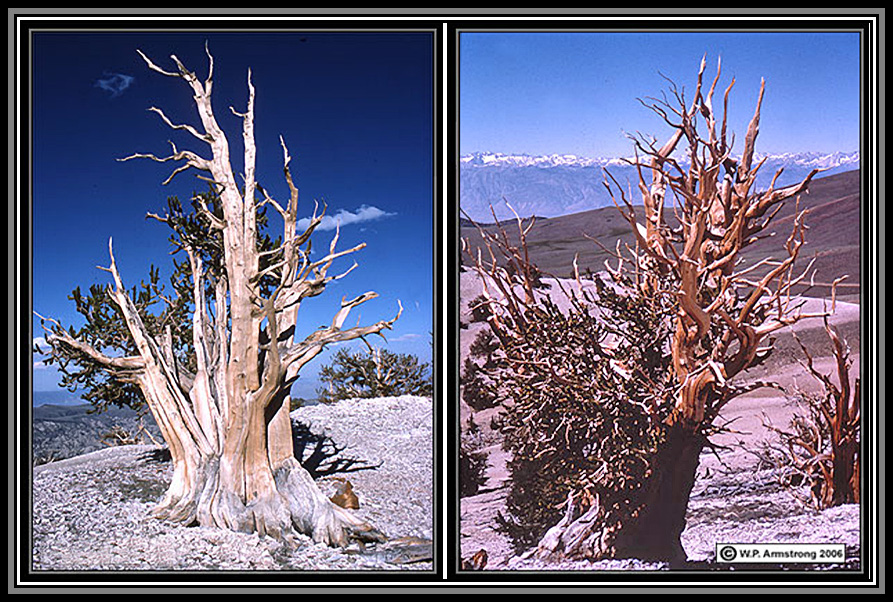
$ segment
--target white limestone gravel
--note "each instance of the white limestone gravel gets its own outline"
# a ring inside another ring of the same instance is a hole
[[[32,571],[356,571],[432,570],[433,562],[392,565],[378,558],[313,543],[308,537],[298,536],[294,548],[269,538],[219,529],[181,526],[153,518],[150,511],[165,491],[173,469],[154,446],[137,445],[110,448],[36,467],[32,478]],[[293,419],[310,425],[313,432],[330,436],[347,454],[377,468],[341,474],[351,481],[362,505],[356,512],[392,538],[412,535],[432,540],[434,508],[432,441],[433,408],[430,398],[407,396],[369,400],[349,400],[330,405],[301,408],[293,413]],[[318,480],[324,490],[332,485],[330,476]]]

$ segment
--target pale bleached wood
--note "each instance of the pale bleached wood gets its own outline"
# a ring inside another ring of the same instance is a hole
[[[337,249],[338,229],[322,259],[310,261],[311,236],[322,222],[325,211],[316,207],[307,227],[298,231],[298,191],[290,170],[291,157],[282,137],[283,170],[290,197],[283,208],[256,180],[257,152],[254,127],[255,91],[250,70],[247,79],[248,98],[245,113],[230,110],[242,119],[243,173],[239,179],[233,171],[227,137],[217,121],[212,105],[213,57],[208,50],[208,76],[203,82],[175,56],[170,57],[177,69],[168,72],[139,51],[150,70],[185,82],[191,91],[201,125],[176,123],[157,107],[150,108],[168,128],[189,133],[211,156],[171,146],[171,154],[161,157],[151,153],[135,153],[122,160],[143,159],[177,164],[163,184],[192,169],[212,185],[221,202],[222,216],[214,215],[203,198],[196,198],[199,214],[205,218],[209,237],[219,236],[223,244],[223,272],[210,274],[198,249],[180,236],[177,247],[188,255],[192,310],[192,344],[195,354],[195,374],[187,373],[175,359],[170,334],[155,340],[126,292],[109,242],[111,284],[107,291],[120,310],[138,353],[137,357],[113,358],[72,337],[57,324],[52,340],[90,358],[120,380],[138,385],[171,451],[175,469],[171,485],[155,512],[160,518],[260,533],[286,539],[296,530],[330,544],[344,545],[352,538],[375,540],[384,537],[376,530],[330,502],[294,458],[288,391],[301,369],[329,344],[363,338],[390,329],[402,312],[402,304],[395,318],[344,328],[350,310],[378,296],[372,291],[342,302],[334,312],[331,324],[299,340],[294,335],[301,300],[322,294],[328,284],[348,275],[357,264],[336,275],[328,274],[335,261],[363,250],[365,242],[344,250]],[[256,214],[259,205],[271,205],[283,220],[282,245],[262,254],[259,249]],[[149,214],[153,218],[177,229],[171,217]],[[266,295],[262,281],[272,278],[278,284]],[[275,260],[261,268],[268,257]]]

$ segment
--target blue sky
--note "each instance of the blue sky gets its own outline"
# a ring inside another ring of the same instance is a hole
[[[341,250],[365,240],[368,247],[332,267],[342,272],[356,259],[359,268],[302,308],[304,325],[311,330],[330,321],[343,295],[350,298],[371,289],[381,296],[355,309],[348,320],[369,323],[395,315],[399,298],[405,311],[388,336],[390,351],[416,354],[424,361],[431,360],[433,229],[433,59],[431,34],[402,32],[396,33],[111,33],[35,33],[33,40],[33,214],[33,309],[68,324],[79,320],[67,295],[78,285],[85,289],[93,282],[107,283],[108,274],[95,268],[108,265],[107,240],[112,236],[118,265],[127,286],[139,283],[152,263],[166,270],[170,265],[167,227],[145,217],[147,212],[162,212],[168,195],[186,199],[206,186],[193,171],[178,175],[169,186],[161,186],[173,166],[144,160],[116,161],[137,151],[168,155],[168,140],[206,155],[208,150],[186,133],[172,131],[148,107],[157,106],[175,123],[199,124],[187,84],[150,71],[137,53],[138,48],[164,69],[176,70],[169,56],[174,53],[203,80],[207,73],[206,40],[213,55],[215,112],[237,158],[241,152],[241,123],[228,109],[245,110],[247,95],[246,80],[249,67],[255,87],[259,181],[280,201],[289,197],[282,173],[281,133],[288,145],[301,201],[299,216],[311,215],[314,199],[328,203],[328,215],[341,221]],[[40,364],[38,355],[33,373],[35,391],[55,389],[58,375]],[[316,386],[315,373],[326,358],[317,358],[293,390],[295,395],[310,396]],[[314,248],[327,248],[333,232],[330,221],[316,232]],[[34,336],[43,334],[35,318]]]
[[[719,107],[725,87],[733,76],[737,80],[730,96],[730,119],[740,145],[755,107],[761,77],[766,79],[758,153],[859,151],[859,33],[842,32],[627,32],[491,32],[468,32],[460,35],[460,154],[482,151],[539,155],[556,153],[595,157],[628,156],[632,147],[625,134],[638,132],[662,137],[663,121],[636,99],[660,95],[668,86],[665,76],[692,93],[700,60],[707,53],[706,86],[713,78],[718,57],[722,60],[722,76],[716,96]]]

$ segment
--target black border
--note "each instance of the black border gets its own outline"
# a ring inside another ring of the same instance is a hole
[[[872,82],[878,82],[879,70],[872,48],[878,44],[878,23],[869,19],[880,14],[860,14],[863,20],[841,19],[814,19],[780,20],[778,14],[766,19],[734,21],[734,17],[753,17],[743,13],[725,15],[721,18],[702,20],[623,19],[580,21],[526,21],[508,22],[450,21],[447,28],[448,58],[450,81],[448,110],[450,121],[447,174],[451,187],[449,197],[454,203],[449,218],[450,253],[449,290],[453,304],[450,315],[453,358],[449,365],[451,379],[448,390],[456,401],[459,395],[458,265],[459,243],[459,106],[460,38],[462,33],[505,32],[640,31],[715,32],[834,30],[859,32],[862,46],[862,113],[860,157],[862,220],[861,326],[863,331],[860,363],[863,400],[873,391],[873,347],[877,331],[873,319],[876,284],[872,280],[876,261],[872,254],[875,243],[870,211],[879,201],[870,194],[877,179],[877,160],[870,142],[876,139],[878,129],[871,109],[882,110],[877,87],[871,88]],[[458,475],[457,467],[459,430],[458,402],[449,405],[447,422],[452,427],[449,453],[450,517],[448,579],[471,582],[478,585],[535,583],[561,587],[572,585],[640,585],[647,581],[646,587],[688,587],[694,583],[718,586],[729,583],[802,588],[807,581],[809,585],[844,584],[880,587],[880,576],[871,572],[878,561],[870,544],[877,533],[872,506],[879,497],[872,489],[870,476],[876,471],[871,454],[862,454],[863,491],[861,541],[862,565],[859,571],[838,571],[756,570],[738,567],[733,571],[677,570],[659,571],[464,571],[460,570]],[[874,444],[872,428],[863,429],[863,450],[870,450]],[[867,404],[863,401],[863,423],[878,428],[877,417],[865,415]]]
[[[218,9],[210,19],[207,11],[199,13],[194,9],[131,9],[134,13],[124,14],[126,9],[119,9],[120,17],[113,21],[96,21],[99,27],[131,26],[142,17],[156,19],[162,11],[178,12],[165,21],[138,21],[141,28],[159,27],[166,30],[202,28],[217,17],[264,16],[263,21],[243,21],[246,25],[285,28],[286,22],[275,19],[286,17],[293,20],[300,13],[316,19],[322,15],[331,20],[307,21],[308,28],[330,27],[337,30],[358,24],[362,27],[377,28],[389,22],[376,19],[390,14],[417,19],[436,30],[435,54],[438,58],[435,84],[437,93],[436,105],[439,122],[435,123],[435,139],[440,139],[441,128],[446,127],[447,133],[440,146],[447,149],[445,155],[437,147],[435,155],[442,172],[435,165],[438,208],[434,211],[436,252],[435,281],[435,365],[442,370],[436,376],[439,387],[436,391],[437,420],[442,417],[445,402],[447,420],[435,437],[436,449],[446,451],[447,463],[443,464],[442,453],[438,458],[438,465],[445,470],[442,482],[445,487],[447,506],[438,504],[436,516],[443,529],[438,544],[445,540],[447,555],[437,560],[441,569],[446,561],[447,573],[433,577],[427,583],[420,580],[417,584],[444,588],[450,593],[496,589],[500,592],[547,593],[559,590],[563,593],[591,592],[596,588],[626,593],[643,584],[630,581],[645,582],[644,589],[650,593],[656,587],[670,588],[676,593],[696,587],[713,591],[727,588],[726,580],[716,579],[717,573],[676,574],[677,579],[666,582],[657,582],[667,577],[667,573],[623,575],[596,573],[566,575],[552,573],[539,575],[526,573],[499,574],[491,572],[476,574],[457,571],[458,557],[457,516],[458,500],[456,482],[457,435],[454,402],[457,398],[458,342],[455,301],[458,297],[457,278],[457,253],[458,159],[457,134],[458,116],[456,75],[458,67],[455,36],[458,30],[512,29],[527,30],[532,27],[548,29],[614,29],[624,26],[678,31],[681,27],[695,31],[709,27],[730,28],[741,27],[759,11],[767,12],[764,22],[791,29],[799,29],[813,22],[828,28],[832,23],[850,26],[855,22],[846,19],[856,16],[877,19],[872,23],[867,20],[863,26],[867,39],[874,45],[867,48],[862,70],[867,83],[863,88],[862,196],[863,208],[871,212],[863,216],[863,308],[863,381],[866,374],[871,379],[863,384],[863,395],[880,397],[875,402],[882,401],[884,391],[883,374],[866,373],[877,362],[883,366],[884,351],[877,339],[879,330],[883,338],[884,316],[879,312],[875,324],[871,303],[875,301],[884,284],[883,259],[878,260],[876,253],[884,255],[884,239],[876,237],[878,223],[865,222],[876,216],[882,225],[884,218],[884,207],[877,202],[884,194],[883,169],[878,169],[884,162],[884,33],[884,9],[849,9],[822,9],[808,9],[810,14],[804,15],[806,9],[730,9],[726,12],[718,8],[708,21],[677,20],[681,17],[700,17],[705,9],[657,9],[633,11],[629,9],[457,9],[407,9],[369,9],[280,9],[253,9],[253,14],[242,14],[246,9]],[[30,467],[12,466],[17,448],[14,443],[27,439],[30,429],[30,411],[27,402],[16,398],[17,404],[11,404],[8,446],[9,469],[8,473],[9,513],[10,518],[8,534],[10,553],[8,575],[9,590],[28,588],[30,594],[42,590],[55,593],[59,587],[72,587],[79,589],[94,587],[128,589],[127,583],[100,583],[102,575],[91,574],[72,585],[66,573],[66,584],[55,578],[45,584],[37,583],[20,584],[16,572],[16,558],[30,559],[30,543],[16,538],[16,529],[22,526],[15,523],[14,504],[29,507],[28,494],[15,486],[18,477],[29,483]],[[27,110],[18,116],[13,111],[21,97],[17,89],[13,99],[15,70],[19,66],[23,88],[27,90],[29,70],[26,55],[16,43],[19,27],[17,20],[44,16],[41,11],[51,11],[59,17],[53,21],[43,20],[36,22],[41,26],[55,24],[68,28],[74,24],[80,27],[91,22],[84,20],[92,14],[105,17],[105,9],[8,9],[8,86],[9,90],[8,127],[10,156],[17,157],[13,134],[29,131]],[[16,230],[16,220],[21,219],[23,224],[30,223],[30,207],[10,202],[7,245],[14,245],[9,254],[9,295],[12,302],[19,303],[18,311],[10,310],[10,321],[16,321],[10,326],[9,347],[15,347],[19,359],[30,357],[30,337],[23,333],[20,324],[30,324],[31,290],[16,288],[15,271],[19,270],[23,278],[30,273],[28,250],[31,244],[30,230]],[[214,573],[207,574],[187,573],[170,588],[160,582],[151,590],[153,574],[139,573],[133,578],[149,582],[143,591],[176,591],[199,588],[205,593],[252,591],[262,584],[248,583],[250,589],[227,584]],[[882,500],[879,507],[872,510],[880,515],[880,525],[874,523],[874,515],[869,512],[862,534],[880,535],[880,539],[873,542],[875,547],[863,546],[863,572],[876,567],[880,572],[866,576],[874,580],[873,589],[883,591],[882,579],[885,565],[883,543],[884,509]],[[827,593],[853,590],[854,588],[829,586],[818,572],[811,572],[798,583],[775,582],[745,589],[755,592],[774,591],[795,587],[804,592]],[[351,590],[366,586],[372,593],[384,593],[389,583],[359,586],[343,578],[342,573],[326,573],[319,581],[326,579],[346,582],[341,584],[322,583],[314,587],[315,580],[307,579],[301,590],[309,592],[326,592],[340,585]],[[29,198],[28,165],[10,163],[9,192],[18,200]],[[15,361],[10,353],[8,390],[11,398],[30,385],[30,367]],[[871,466],[873,457],[866,453],[863,474],[867,475],[872,471],[879,480],[880,491],[872,492],[874,501],[883,495],[884,480],[883,455],[878,460],[879,466]],[[213,589],[213,583],[194,584],[194,581],[206,576],[220,582],[221,589]],[[884,442],[882,435],[877,442],[865,440],[865,446],[877,445],[882,455]],[[29,156],[28,140],[24,137],[20,149],[23,156]],[[440,103],[443,92],[441,84],[445,72],[448,78],[445,99]],[[344,21],[335,10],[350,11],[350,21]],[[816,20],[825,14],[840,17],[840,21]],[[26,419],[17,431],[15,419],[24,413]],[[229,581],[253,581],[240,574]],[[222,27],[231,27],[239,21],[221,21]],[[282,581],[296,581],[294,573],[288,573]],[[525,13],[538,21],[515,19]],[[883,406],[878,406],[880,414],[876,417],[883,426]],[[294,590],[288,583],[279,582],[280,589]],[[408,21],[395,21],[397,27],[407,26]],[[409,590],[401,588],[401,593],[420,590],[411,586]],[[440,26],[447,28],[447,36],[441,36]],[[444,42],[449,46],[444,56],[441,52]],[[201,19],[197,21],[177,21],[191,17]],[[445,185],[448,191],[445,200],[441,192]],[[548,20],[554,15],[561,15],[561,20]],[[369,575],[364,573],[356,576],[359,581]],[[860,583],[854,583],[860,590],[868,589]],[[834,581],[839,582],[840,573],[834,573]],[[870,554],[879,551],[879,557],[873,559]],[[442,502],[444,495],[440,490],[438,500]],[[367,15],[377,20],[363,20]],[[612,20],[599,19],[603,14]],[[879,357],[870,356],[876,349]],[[877,156],[870,155],[876,148]],[[445,115],[443,103],[448,107]],[[878,282],[872,281],[877,274]],[[445,274],[439,272],[443,266]],[[22,177],[17,183],[16,176]]]
[[[443,434],[442,416],[444,400],[439,352],[443,332],[441,274],[443,241],[442,230],[443,183],[440,167],[444,159],[442,150],[443,94],[442,28],[440,22],[420,20],[337,20],[301,20],[284,13],[288,19],[276,21],[273,15],[255,21],[219,20],[200,15],[201,20],[139,20],[139,16],[111,20],[67,19],[31,19],[35,15],[16,15],[14,49],[21,81],[16,91],[16,105],[20,111],[15,133],[21,136],[16,165],[19,186],[15,193],[15,220],[21,220],[21,227],[17,232],[15,264],[22,278],[21,287],[17,292],[19,307],[18,355],[21,360],[17,383],[21,397],[16,399],[13,422],[19,424],[14,449],[10,440],[10,463],[18,450],[21,454],[17,470],[22,486],[16,488],[17,558],[10,557],[10,580],[17,588],[103,586],[121,587],[133,582],[154,582],[160,585],[206,589],[210,585],[233,583],[261,586],[285,586],[297,584],[348,584],[363,583],[365,587],[381,587],[386,584],[416,584],[442,579],[444,560],[442,552],[443,496],[441,489]],[[432,54],[432,265],[432,327],[434,335],[433,366],[434,391],[432,407],[433,416],[434,490],[432,494],[434,555],[433,569],[421,571],[255,571],[33,571],[31,564],[31,465],[30,458],[32,385],[31,360],[31,322],[31,176],[30,172],[31,42],[33,32],[53,30],[63,31],[113,31],[175,32],[214,30],[224,32],[325,31],[342,32],[360,32],[364,31],[429,34]]]

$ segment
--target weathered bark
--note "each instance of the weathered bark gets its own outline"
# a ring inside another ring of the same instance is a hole
[[[169,157],[141,154],[128,157],[181,162],[165,183],[190,167],[206,173],[220,208],[211,208],[204,196],[194,199],[197,213],[190,219],[176,212],[163,216],[149,215],[173,228],[178,250],[185,253],[191,289],[183,292],[190,302],[193,362],[188,366],[174,352],[170,332],[152,332],[124,286],[109,242],[111,284],[107,292],[123,318],[137,353],[127,358],[111,358],[73,337],[57,324],[50,334],[51,344],[100,365],[116,379],[138,386],[169,447],[174,465],[172,484],[154,512],[158,517],[188,524],[226,528],[287,539],[296,531],[332,545],[344,545],[351,539],[382,541],[383,535],[330,502],[294,457],[288,393],[300,369],[332,343],[357,339],[389,329],[399,316],[367,326],[342,328],[351,309],[377,296],[373,291],[340,303],[331,323],[301,340],[294,337],[296,315],[303,299],[321,294],[329,282],[344,277],[350,270],[333,277],[327,273],[336,259],[362,249],[364,245],[337,252],[338,232],[321,259],[310,260],[309,238],[324,217],[315,210],[305,231],[297,231],[298,192],[289,169],[290,156],[283,140],[284,172],[290,196],[284,208],[255,181],[254,88],[248,74],[248,108],[243,114],[244,172],[240,181],[233,172],[227,138],[217,123],[211,104],[213,60],[209,52],[209,76],[203,83],[174,56],[177,72],[166,72],[140,53],[151,70],[186,81],[192,92],[202,128],[174,124],[158,109],[152,108],[170,128],[186,131],[210,148],[211,158],[175,148]],[[263,248],[257,222],[258,208],[272,206],[282,221],[281,244]]]
[[[686,515],[690,494],[695,482],[700,453],[707,441],[703,437],[684,432],[682,428],[675,426],[668,429],[667,438],[651,460],[652,470],[637,501],[637,508],[629,515],[614,513],[600,505],[599,500],[586,506],[572,496],[569,498],[564,518],[548,531],[537,546],[536,553],[541,558],[585,558],[593,560],[608,558],[633,558],[658,561],[684,562],[687,558],[680,539],[686,524]]]
[[[622,556],[653,560],[685,561],[687,557],[679,539],[685,527],[689,498],[694,485],[701,452],[706,442],[701,435],[688,433],[677,427],[670,427],[667,441],[660,449],[653,461],[654,472],[650,478],[641,516],[635,529],[639,533],[625,538],[618,547]]]
[[[752,191],[761,163],[753,164],[765,85],[763,81],[753,117],[749,123],[740,160],[733,160],[726,136],[726,114],[722,119],[721,133],[717,135],[712,99],[720,73],[719,67],[709,92],[702,92],[702,78],[706,63],[702,61],[693,100],[689,107],[681,93],[674,89],[676,104],[656,102],[649,106],[677,130],[661,149],[637,140],[637,149],[649,157],[653,183],[648,189],[640,168],[639,177],[644,200],[647,237],[639,234],[632,262],[644,275],[643,291],[647,294],[657,273],[673,274],[679,304],[671,353],[678,386],[673,421],[682,421],[692,433],[701,425],[710,424],[725,404],[744,391],[730,384],[731,379],[766,358],[772,349],[766,344],[769,334],[805,318],[826,316],[828,312],[809,314],[800,311],[794,289],[806,279],[809,268],[795,274],[794,267],[804,241],[804,211],[796,211],[792,230],[784,245],[786,256],[780,260],[766,260],[743,269],[739,265],[742,250],[760,238],[769,235],[768,228],[781,203],[804,192],[819,170],[813,170],[798,184],[775,190],[775,178],[768,191]],[[678,202],[674,210],[680,223],[675,244],[663,214],[664,193],[654,194],[655,189],[672,191]],[[621,203],[617,204],[637,234],[641,229],[630,201],[618,186]],[[685,141],[690,165],[685,169],[671,156],[679,141]],[[706,131],[701,131],[696,124],[703,117]],[[760,269],[765,273],[757,280],[751,279]],[[726,91],[725,104],[731,89],[731,83]]]
[[[811,171],[799,184],[775,190],[775,178],[767,191],[752,190],[762,162],[754,162],[764,87],[763,83],[739,159],[732,159],[732,145],[727,139],[727,106],[731,83],[725,93],[723,118],[717,120],[712,100],[720,74],[719,67],[708,92],[702,88],[706,62],[702,61],[691,103],[675,85],[664,99],[648,104],[674,131],[661,147],[653,141],[635,140],[640,205],[635,205],[609,172],[606,186],[634,235],[635,245],[616,251],[617,268],[606,265],[614,278],[633,281],[629,294],[643,298],[672,295],[671,336],[666,349],[656,346],[648,351],[668,359],[667,373],[672,377],[664,395],[655,391],[651,377],[638,381],[656,428],[664,435],[657,447],[648,452],[649,472],[634,502],[621,510],[606,508],[595,493],[616,494],[623,488],[588,474],[570,486],[564,519],[547,532],[538,549],[540,554],[597,559],[625,555],[676,561],[685,558],[679,540],[700,454],[722,408],[739,395],[768,383],[736,384],[735,378],[766,359],[771,350],[769,335],[804,318],[827,316],[834,308],[814,314],[802,312],[795,292],[810,270],[794,271],[805,238],[804,211],[797,210],[780,260],[768,259],[742,267],[741,252],[756,240],[772,234],[767,229],[783,202],[805,191],[818,170]],[[507,356],[503,368],[513,372],[523,396],[527,371],[552,380],[554,387],[566,387],[565,399],[579,399],[579,409],[599,394],[586,379],[577,378],[574,364],[556,369],[549,357],[530,358],[529,341],[541,329],[536,320],[550,316],[533,291],[533,267],[527,255],[526,236],[531,227],[518,218],[519,246],[511,244],[505,232],[491,233],[480,231],[485,247],[476,251],[466,248],[484,284],[484,302],[490,310],[489,323]],[[610,360],[609,365],[629,378],[641,378],[643,365],[617,363],[604,340],[592,340],[590,353]],[[555,426],[543,419],[542,440],[568,439],[564,416],[553,416]],[[670,227],[665,205],[670,201],[678,227]],[[531,421],[548,412],[545,407],[531,407]],[[840,480],[852,479],[852,470],[841,467]],[[619,458],[597,458],[608,465]],[[683,148],[685,162],[678,157],[677,148]],[[543,447],[539,455],[556,452]],[[587,310],[575,308],[580,316]]]

